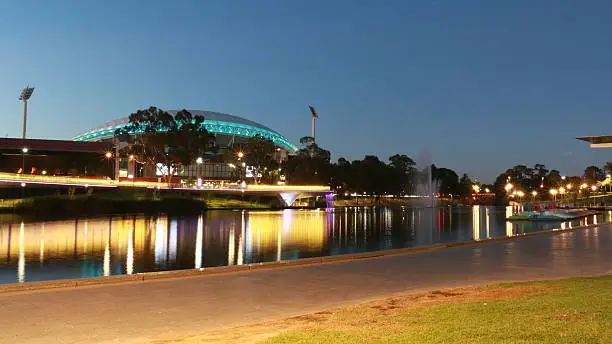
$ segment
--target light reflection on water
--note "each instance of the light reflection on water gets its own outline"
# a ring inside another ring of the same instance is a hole
[[[565,223],[520,222],[511,224],[504,219],[512,213],[512,208],[475,206],[471,207],[416,208],[359,207],[342,209],[261,211],[210,211],[194,217],[140,216],[127,216],[30,223],[0,223],[0,283],[4,283],[125,274],[154,271],[201,268],[342,254],[501,237],[559,228],[567,229],[582,225],[609,222],[612,218],[612,211]]]

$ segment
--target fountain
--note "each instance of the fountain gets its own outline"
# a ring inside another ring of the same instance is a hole
[[[432,162],[431,155],[425,152],[421,154],[417,160],[417,167],[419,171],[416,175],[414,180],[415,190],[415,195],[422,197],[423,201],[421,206],[428,207],[433,207],[437,206],[437,201],[436,196],[440,188],[439,181],[433,178],[432,171]]]

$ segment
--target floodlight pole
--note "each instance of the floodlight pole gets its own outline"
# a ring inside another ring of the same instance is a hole
[[[35,89],[28,86],[23,89],[18,100],[22,100],[24,103],[23,125],[22,134],[22,172],[25,176],[25,154],[27,150],[25,146],[27,122],[27,103]]]
[[[316,143],[316,120],[318,117],[318,115],[315,108],[311,105],[309,105],[310,113],[311,111],[312,127],[312,133],[313,143]]]
[[[28,101],[26,100],[28,99],[24,100],[24,107],[23,122],[23,126],[22,137],[25,141],[26,137],[27,119],[27,107]]]
[[[312,116],[312,133],[313,141],[316,142],[316,121],[317,117],[316,116]]]
[[[28,86],[27,87],[23,89],[19,98],[20,101],[21,99],[24,103],[23,124],[22,135],[22,139],[26,140],[27,126],[27,107],[28,101],[30,98],[34,90],[35,89]]]

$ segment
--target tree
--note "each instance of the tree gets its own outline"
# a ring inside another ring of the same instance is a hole
[[[330,163],[331,153],[317,145],[311,137],[304,137],[299,140],[303,147],[297,152],[296,156],[287,161],[284,168],[286,171],[288,179],[292,184],[315,184],[328,185],[330,182],[332,167]]]
[[[389,165],[393,170],[393,178],[394,184],[392,192],[397,195],[413,193],[414,189],[413,182],[417,172],[415,160],[405,155],[395,154],[389,158]]]
[[[584,179],[589,183],[596,183],[599,181],[603,180],[605,178],[605,174],[603,170],[596,166],[589,166],[585,169],[584,174]]]
[[[262,180],[269,183],[272,182],[272,178],[277,170],[278,166],[277,162],[274,160],[275,146],[273,142],[259,135],[257,135],[248,139],[245,144],[240,147],[243,156],[242,160],[252,169],[253,179],[256,185],[262,181]],[[232,155],[237,156],[237,151]]]
[[[604,168],[603,168],[607,175],[612,175],[612,161],[608,161],[604,166]]]
[[[458,192],[457,193],[462,196],[470,196],[472,192],[472,182],[468,175],[464,173],[460,179],[459,182],[458,188]]]
[[[179,111],[175,116],[155,107],[151,107],[145,110],[140,110],[130,115],[128,125],[115,131],[116,138],[121,142],[127,143],[127,147],[122,150],[125,154],[133,155],[140,162],[155,168],[160,163],[166,168],[168,181],[180,165],[189,165],[198,157],[207,152],[216,151],[215,137],[204,128],[204,117],[200,115],[194,116],[186,110]]]
[[[444,168],[438,168],[434,165],[432,165],[432,178],[438,181],[439,188],[439,192],[446,195],[461,195],[463,190],[460,186],[459,178],[456,172],[450,169]],[[470,187],[471,190],[471,184]]]

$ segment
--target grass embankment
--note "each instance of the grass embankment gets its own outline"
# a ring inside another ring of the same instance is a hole
[[[563,280],[506,284],[432,292],[416,295],[408,295],[350,307],[331,310],[267,323],[221,331],[162,343],[188,344],[209,342],[222,343],[263,343],[267,344],[306,343],[485,343],[612,343],[612,275],[600,277],[567,279]]]
[[[111,192],[103,192],[90,194],[60,195],[52,195],[9,200],[1,200],[0,205],[0,211],[32,215],[55,215],[59,216],[68,215],[89,215],[135,213],[198,213],[207,209],[268,209],[274,207],[274,203],[259,200],[227,198],[219,198],[212,195],[194,195],[186,193],[172,192],[155,193],[151,191],[120,190]]]

